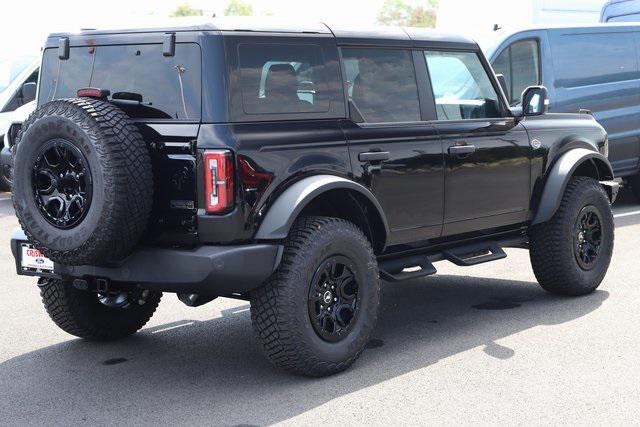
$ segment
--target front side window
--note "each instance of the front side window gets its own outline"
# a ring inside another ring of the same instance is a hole
[[[498,95],[477,54],[473,52],[426,51],[425,54],[432,85],[436,106],[438,120],[450,120],[495,118],[502,117],[501,108]]]
[[[501,52],[494,62],[493,67],[497,74],[504,74],[509,92],[507,96],[511,105],[518,105],[521,101],[521,94],[527,87],[540,84],[540,75],[539,52],[538,42],[534,40],[526,40],[513,43]]]
[[[330,93],[321,47],[316,45],[239,44],[240,72],[243,110],[247,114],[280,114],[303,113],[323,113],[330,110]]]
[[[417,85],[411,51],[406,50],[361,48],[355,49],[342,49],[344,65],[348,87],[349,100],[364,121],[373,123],[392,122],[412,122],[421,120]]]

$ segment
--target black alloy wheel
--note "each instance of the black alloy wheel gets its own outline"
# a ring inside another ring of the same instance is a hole
[[[330,342],[336,342],[341,340],[350,332],[358,314],[358,291],[359,287],[354,270],[353,263],[348,257],[337,255],[329,258],[318,267],[310,285],[308,305],[310,318],[314,329],[321,338]]]
[[[52,139],[43,145],[36,156],[33,167],[32,186],[37,205],[44,218],[53,226],[60,229],[69,229],[74,227],[82,221],[90,207],[92,195],[92,179],[87,160],[77,147],[65,139]]]
[[[574,254],[578,263],[582,269],[589,270],[593,268],[599,255],[602,241],[602,228],[600,215],[597,209],[592,205],[588,205],[581,210],[576,221],[574,228]]]

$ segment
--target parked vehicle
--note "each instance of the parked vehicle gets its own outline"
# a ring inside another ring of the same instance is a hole
[[[604,5],[601,12],[600,22],[606,23],[621,22],[640,22],[640,1],[636,0],[609,0]]]
[[[640,198],[640,94],[640,70],[637,59],[637,51],[640,47],[640,26],[609,24],[585,27],[537,28],[500,34],[494,46],[486,49],[486,53],[496,73],[504,75],[506,85],[504,89],[512,106],[519,105],[522,91],[528,86],[541,84],[548,88],[551,101],[549,107],[550,112],[591,112],[596,119],[608,132],[609,142],[609,158],[616,176],[628,181],[636,195]]]
[[[0,59],[0,191],[10,190],[11,183],[10,154],[8,147],[4,142],[4,137],[12,122],[25,120],[30,112],[30,107],[20,108],[36,99],[36,87],[38,76],[39,58],[32,56],[22,56],[10,58]]]
[[[433,261],[447,260],[464,267],[507,257],[503,247],[529,248],[534,272],[544,290],[563,295],[582,295],[595,291],[606,273],[612,253],[614,228],[610,205],[619,189],[607,158],[607,133],[589,114],[546,114],[547,90],[539,85],[526,89],[522,108],[509,109],[488,63],[476,43],[464,38],[416,29],[349,30],[322,24],[286,27],[222,20],[191,27],[102,31],[50,35],[43,54],[38,106],[17,135],[14,177],[14,205],[23,230],[15,233],[11,243],[18,274],[38,276],[44,304],[53,321],[66,332],[88,339],[109,340],[133,334],[150,319],[164,292],[175,293],[187,306],[199,306],[219,297],[250,299],[252,324],[266,356],[276,365],[296,373],[321,377],[344,370],[360,356],[374,328],[380,299],[381,278],[398,283],[436,273]]]

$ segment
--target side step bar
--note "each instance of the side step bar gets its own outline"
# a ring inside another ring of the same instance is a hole
[[[390,282],[398,282],[415,279],[435,274],[437,271],[432,262],[443,260],[447,260],[459,266],[471,266],[504,258],[508,255],[503,250],[497,242],[482,242],[458,247],[431,254],[421,254],[389,259],[380,261],[379,268],[381,278]]]
[[[380,276],[385,280],[392,282],[396,282],[424,277],[430,275],[435,274],[437,271],[426,255],[414,255],[408,257],[392,259],[380,262],[379,266]],[[404,269],[413,269],[417,267],[420,268],[414,271],[405,272]]]
[[[471,266],[504,258],[507,256],[503,249],[494,242],[489,242],[489,244],[486,243],[464,246],[443,251],[443,256],[451,262],[459,266]]]

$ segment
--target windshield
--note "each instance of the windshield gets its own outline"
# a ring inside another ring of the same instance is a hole
[[[24,56],[25,57],[0,58],[0,94],[36,59],[34,57]]]

